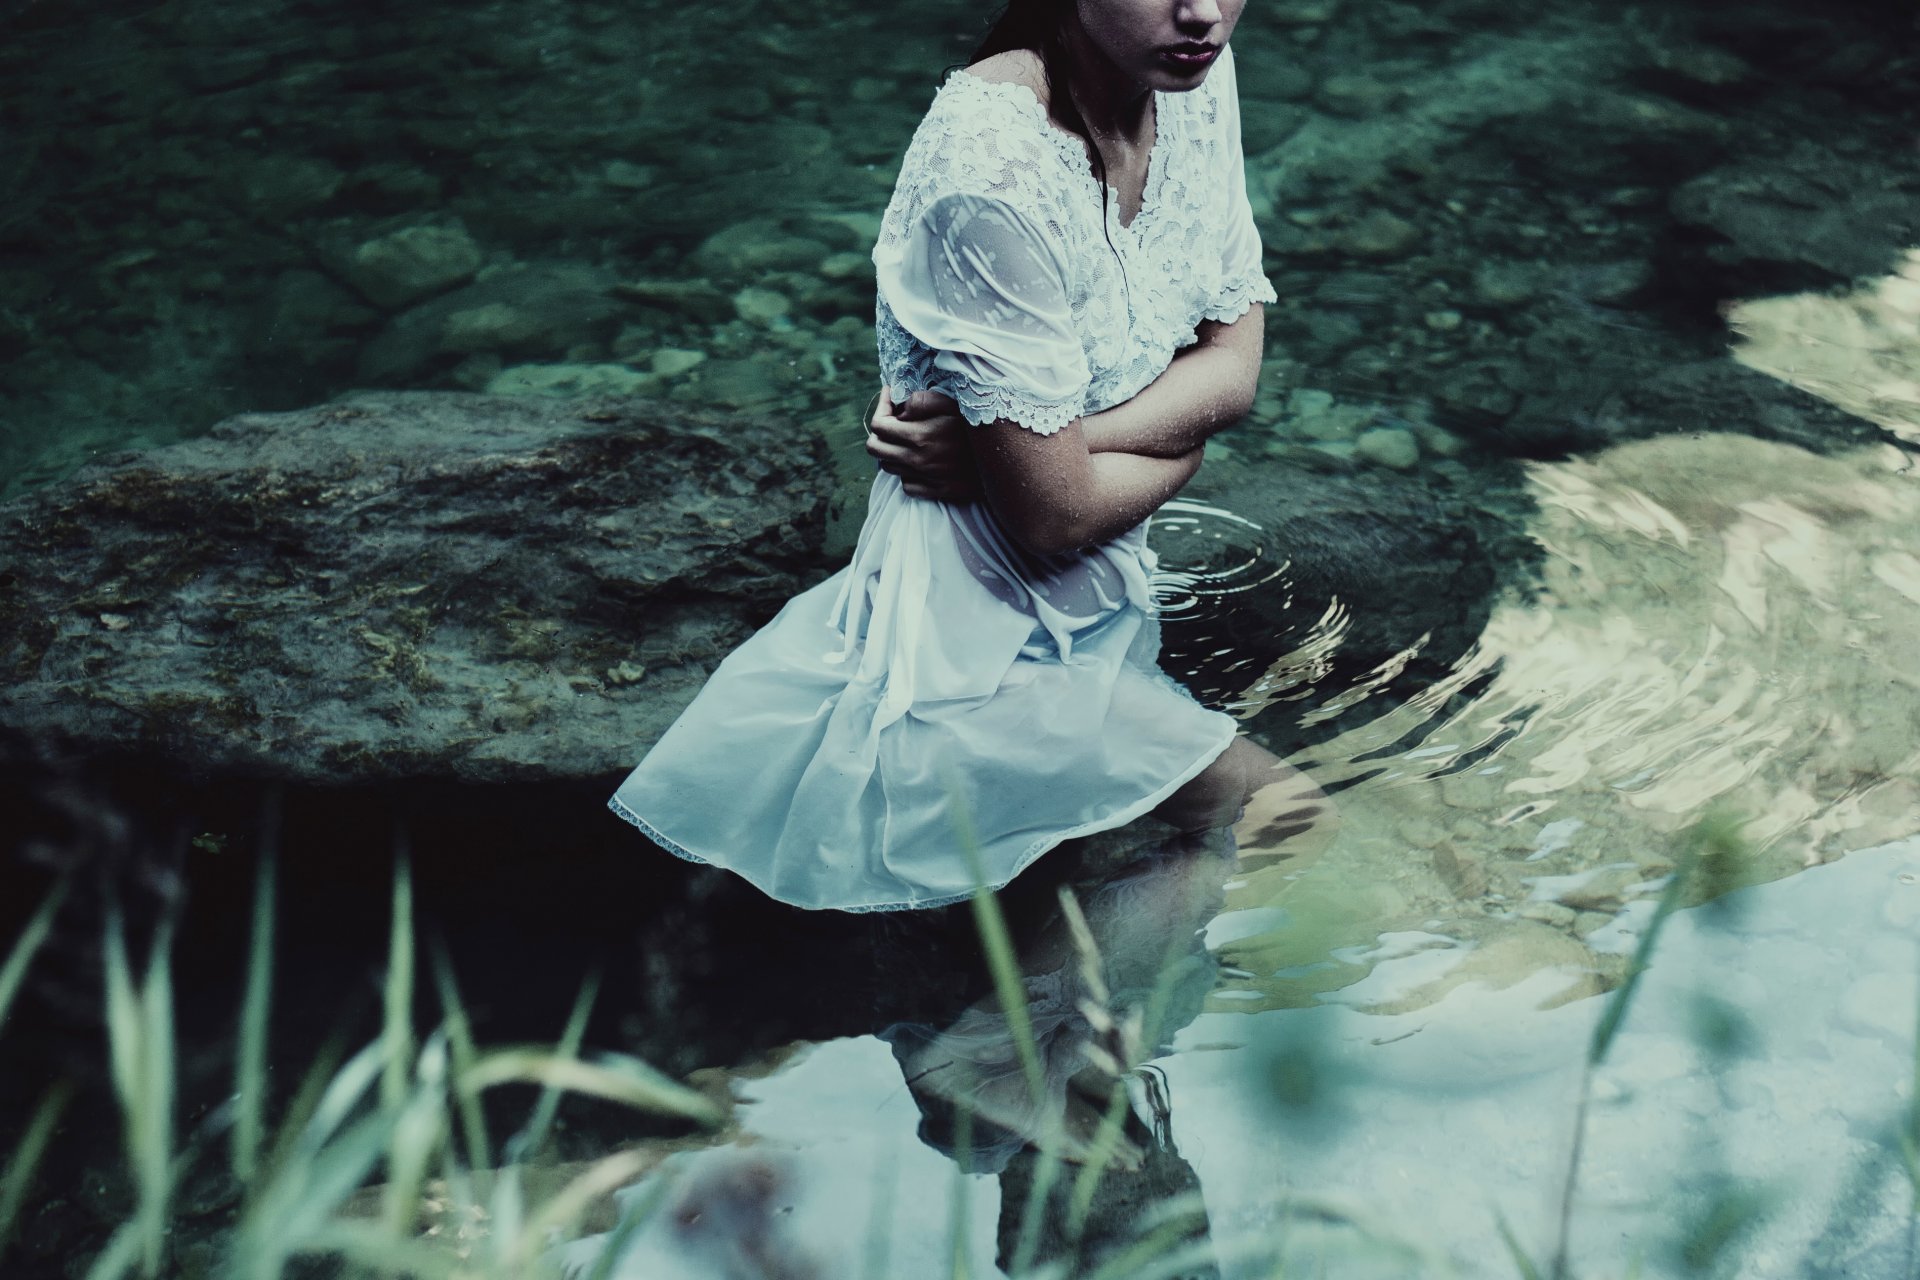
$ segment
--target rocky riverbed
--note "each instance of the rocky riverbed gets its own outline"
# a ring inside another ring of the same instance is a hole
[[[162,6],[11,4],[0,59],[6,156],[16,176],[0,227],[0,475],[11,489],[52,478],[103,452],[193,435],[236,412],[293,408],[366,385],[564,395],[647,392],[686,405],[844,417],[871,392],[871,283],[866,256],[899,154],[943,67],[962,61],[986,13],[963,4],[837,13],[768,0],[682,47],[646,10],[605,4],[480,7],[434,2],[352,22],[302,0],[237,5],[198,0]],[[1270,311],[1268,380],[1255,417],[1267,447],[1312,450],[1346,467],[1409,469],[1472,453],[1542,457],[1609,441],[1695,428],[1702,392],[1683,371],[1722,354],[1724,299],[1840,282],[1882,270],[1920,227],[1920,180],[1906,163],[1915,115],[1909,14],[1874,4],[1671,5],[1652,26],[1610,4],[1290,0],[1253,6],[1236,36],[1251,190],[1282,301]],[[1804,443],[1790,412],[1769,430]]]

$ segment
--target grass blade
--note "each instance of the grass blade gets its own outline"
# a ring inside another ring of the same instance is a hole
[[[1118,1144],[1130,1107],[1130,1101],[1124,1085],[1116,1079],[1110,1094],[1108,1104],[1089,1149],[1089,1153],[1076,1176],[1072,1191],[1067,1225],[1069,1238],[1077,1241],[1083,1232],[1096,1195]]]
[[[1497,1227],[1503,1242],[1522,1280],[1543,1280],[1541,1271],[1521,1244],[1506,1217],[1503,1213],[1496,1215]]]
[[[136,1100],[140,1067],[140,1017],[126,949],[124,925],[116,911],[109,911],[104,945],[106,1024],[108,1038],[110,1078],[118,1101],[124,1112],[130,1115]]]
[[[141,1240],[134,1223],[126,1223],[116,1230],[101,1253],[96,1257],[86,1273],[85,1280],[118,1280],[133,1270],[141,1255]]]
[[[154,942],[141,995],[142,1051],[140,1086],[141,1103],[135,1119],[139,1137],[133,1168],[140,1198],[136,1217],[143,1239],[143,1269],[148,1276],[158,1274],[168,1228],[174,1169],[174,1107],[176,1098],[174,1020],[171,974],[171,921],[163,924]]]
[[[1020,1277],[1031,1270],[1041,1242],[1048,1205],[1065,1163],[1060,1142],[1047,1142],[1041,1146],[1022,1211],[1010,1273]]]
[[[71,1082],[63,1080],[49,1089],[38,1104],[0,1179],[0,1258],[4,1256],[20,1211],[33,1185],[38,1166],[50,1142],[57,1124],[74,1092]]]
[[[649,1186],[623,1211],[619,1221],[605,1239],[605,1243],[585,1280],[610,1280],[613,1269],[637,1232],[665,1201],[673,1188],[675,1175],[669,1169],[661,1170]]]
[[[412,1229],[420,1209],[420,1196],[429,1169],[446,1136],[446,1057],[443,1038],[436,1035],[421,1052],[417,1088],[395,1121],[388,1154],[387,1183],[382,1196],[382,1223],[395,1239]]]
[[[136,1193],[136,1213],[129,1226],[138,1245],[138,1262],[146,1275],[156,1275],[164,1246],[173,1169],[174,1052],[170,957],[171,923],[163,923],[156,933],[144,980],[136,990],[126,949],[124,924],[116,912],[110,912],[105,940],[107,1025],[111,1076],[122,1117],[125,1150]]]
[[[327,1223],[309,1236],[300,1252],[336,1256],[358,1268],[377,1274],[409,1277],[413,1280],[451,1280],[467,1274],[460,1259],[449,1252],[417,1240],[393,1237],[368,1224],[337,1219]]]
[[[1675,864],[1644,933],[1640,939],[1620,987],[1613,992],[1595,1028],[1589,1048],[1588,1061],[1598,1067],[1607,1054],[1637,990],[1640,978],[1651,964],[1660,933],[1701,864],[1703,851],[1712,855],[1716,866],[1729,865],[1735,860],[1729,846],[1738,838],[1730,833],[1729,820],[1717,816],[1704,818],[1689,829],[1677,850]]]
[[[252,928],[241,1011],[235,1070],[235,1119],[231,1142],[231,1166],[235,1177],[244,1187],[255,1178],[263,1135],[266,1098],[266,1065],[274,954],[275,907],[277,884],[279,801],[275,791],[263,806],[262,833],[252,912]]]
[[[358,1106],[383,1070],[383,1044],[374,1042],[361,1050],[327,1081],[318,1103],[303,1128],[295,1149],[294,1158],[315,1153],[325,1146]]]
[[[249,1280],[279,1278],[289,1257],[313,1249],[342,1204],[366,1179],[388,1150],[398,1112],[381,1110],[366,1116],[332,1136],[323,1147],[289,1159],[262,1188],[235,1233],[231,1274]]]
[[[1031,1096],[1037,1107],[1044,1094],[1044,1078],[1025,992],[1024,979],[1006,922],[994,892],[988,887],[971,818],[957,788],[949,786],[950,815],[959,845],[975,885],[970,904],[977,933],[980,937],[996,993],[1011,1034]]]
[[[69,883],[62,879],[48,894],[12,947],[4,964],[0,966],[0,1029],[3,1029],[12,1004],[20,989],[32,960],[49,935],[53,921],[69,890]]]
[[[413,1060],[412,1003],[414,982],[414,939],[412,917],[413,898],[410,865],[404,832],[395,833],[395,858],[388,970],[384,987],[384,1017],[382,1041],[384,1064],[381,1082],[381,1103],[384,1108],[397,1110],[407,1095]]]
[[[678,1116],[716,1127],[726,1119],[723,1110],[705,1095],[672,1080],[635,1059],[607,1054],[600,1062],[592,1063],[536,1048],[494,1050],[482,1056],[456,1083],[460,1093],[475,1094],[505,1083],[530,1083],[584,1094],[647,1111]]]
[[[573,1179],[529,1217],[508,1260],[515,1274],[534,1268],[537,1252],[562,1235],[569,1235],[593,1203],[638,1178],[653,1160],[652,1154],[641,1151],[626,1151],[602,1158]]]
[[[472,1032],[471,1023],[458,990],[451,964],[444,948],[436,947],[434,954],[434,977],[441,1003],[455,1080],[462,1079],[471,1071],[479,1056]],[[456,1091],[456,1101],[467,1147],[467,1161],[475,1169],[487,1168],[491,1162],[491,1144],[483,1107],[476,1095]]]
[[[522,1131],[510,1145],[509,1159],[515,1162],[530,1159],[542,1148],[555,1117],[562,1094],[562,1089],[550,1084],[544,1087],[531,1117]],[[559,1057],[576,1059],[599,987],[598,975],[590,975],[583,983],[572,1008],[556,1051]]]

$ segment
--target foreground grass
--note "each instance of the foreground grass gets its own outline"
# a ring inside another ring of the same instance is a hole
[[[224,1163],[243,1193],[235,1218],[214,1249],[213,1280],[271,1280],[327,1274],[438,1280],[560,1280],[557,1246],[590,1233],[605,1233],[596,1261],[564,1280],[609,1280],[627,1244],[662,1211],[671,1190],[663,1177],[613,1215],[609,1198],[657,1165],[656,1153],[633,1149],[562,1167],[547,1156],[561,1098],[581,1094],[715,1131],[728,1121],[723,1104],[629,1057],[581,1050],[597,984],[585,983],[556,1045],[480,1047],[451,966],[440,952],[428,956],[439,1021],[414,1025],[420,968],[407,857],[397,849],[380,1034],[372,1042],[322,1053],[291,1097],[276,1105],[266,1086],[273,976],[276,864],[271,847],[261,853],[229,1101],[191,1132],[179,1133],[170,923],[162,920],[144,960],[136,964],[120,920],[109,915],[103,940],[106,1049],[133,1208],[79,1273],[87,1280],[160,1279],[181,1273],[175,1250],[177,1192],[191,1172]],[[1223,1247],[1186,1229],[1205,1207],[1173,1201],[1140,1216],[1132,1239],[1103,1242],[1098,1262],[1040,1258],[1044,1235],[1078,1244],[1107,1168],[1098,1153],[1118,1141],[1128,1111],[1124,1083],[1157,1042],[1162,988],[1129,1013],[1110,1008],[1098,948],[1070,894],[1061,903],[1075,942],[1098,1063],[1115,1082],[1091,1158],[1071,1162],[1058,1135],[1044,1134],[1005,1264],[1016,1280],[1180,1280],[1232,1267],[1240,1274],[1284,1276],[1285,1235]],[[1715,897],[1716,879],[1739,861],[1738,824],[1712,818],[1684,836],[1674,873],[1623,983],[1612,992],[1592,1032],[1552,1250],[1536,1260],[1504,1221],[1480,1274],[1568,1280],[1578,1272],[1569,1250],[1591,1079],[1615,1043],[1668,918],[1684,898]],[[36,1102],[0,1177],[0,1272],[75,1087],[56,1081]],[[1765,1195],[1736,1183],[1684,1231],[1679,1271],[1700,1277],[1730,1274],[1739,1241],[1770,1211]],[[972,904],[986,959],[1029,1087],[1040,1088],[1039,1058],[1013,943],[993,895],[982,890]],[[1460,1275],[1454,1265],[1338,1206],[1295,1201],[1285,1206],[1287,1220],[1337,1224],[1405,1260],[1407,1275]],[[66,896],[63,885],[49,894],[0,965],[0,1030]],[[540,1090],[522,1126],[499,1142],[489,1130],[484,1095],[508,1084]],[[1920,1199],[1920,1103],[1913,1106],[1898,1135]],[[945,1280],[986,1274],[956,1229]],[[865,1250],[871,1275],[887,1255],[885,1207]],[[749,1276],[786,1276],[773,1257]]]

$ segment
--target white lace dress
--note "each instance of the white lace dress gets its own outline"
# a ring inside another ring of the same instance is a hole
[[[1037,558],[1015,544],[986,504],[944,504],[907,497],[895,476],[878,474],[851,565],[798,598],[722,663],[699,696],[617,791],[610,806],[674,854],[732,869],[775,898],[803,907],[871,910],[940,906],[1007,882],[1060,841],[1132,822],[1204,769],[1232,741],[1233,720],[1201,706],[1159,671],[1146,524],[1082,553]],[[1053,126],[1029,89],[956,72],[940,90],[908,149],[875,251],[880,372],[898,396],[926,387],[951,395],[975,425],[1005,418],[1042,434],[1129,399],[1163,372],[1203,319],[1230,321],[1275,295],[1260,269],[1260,245],[1246,197],[1231,51],[1196,91],[1156,95],[1156,134],[1138,215],[1123,227],[1113,193],[1103,203],[1082,141]]]

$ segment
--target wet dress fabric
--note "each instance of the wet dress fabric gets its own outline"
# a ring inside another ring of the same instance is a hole
[[[674,854],[732,869],[776,899],[799,906],[860,911],[940,906],[1005,883],[1059,842],[1131,823],[1202,771],[1231,743],[1234,721],[1197,703],[1159,670],[1146,522],[1101,546],[1038,557],[1014,542],[986,503],[947,504],[905,496],[897,477],[879,474],[851,565],[797,598],[721,664],[701,693],[617,791],[610,807]],[[1156,131],[1139,214],[1122,226],[1114,193],[1103,202],[1083,142],[1053,125],[1030,89],[956,72],[941,88],[909,147],[874,253],[880,373],[899,399],[923,387],[950,395],[975,426],[1004,419],[1044,435],[1129,399],[1162,373],[1202,320],[1230,321],[1275,295],[1260,269],[1260,245],[1245,192],[1231,52],[1196,91],[1155,95]]]

